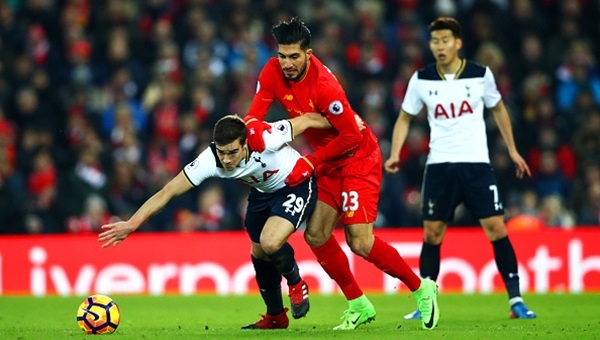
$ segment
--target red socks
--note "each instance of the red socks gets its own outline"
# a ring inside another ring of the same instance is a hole
[[[395,248],[394,248],[387,243],[376,236],[375,236],[374,243],[371,251],[365,259],[370,262],[389,275],[399,279],[406,284],[410,291],[416,291],[420,286],[421,279],[416,274],[408,265]]]
[[[333,236],[327,242],[319,247],[310,248],[325,271],[339,286],[347,300],[353,300],[363,295],[363,293],[356,281],[352,272],[351,273],[349,262],[347,257]]]
[[[333,236],[326,243],[318,247],[311,248],[317,259],[325,271],[339,286],[347,300],[352,300],[364,295],[356,281],[351,271],[347,257]],[[366,260],[372,263],[377,267],[389,275],[399,279],[412,291],[416,291],[420,286],[421,280],[400,255],[397,250],[381,239],[375,236],[373,247]]]

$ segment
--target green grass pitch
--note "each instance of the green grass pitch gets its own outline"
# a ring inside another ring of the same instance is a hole
[[[432,331],[420,330],[420,322],[403,320],[401,316],[415,308],[415,300],[407,294],[391,295],[368,294],[378,313],[375,321],[354,331],[334,331],[330,329],[339,323],[339,318],[347,305],[342,295],[311,295],[311,309],[307,317],[299,320],[291,320],[289,329],[268,331],[240,330],[241,326],[258,320],[258,314],[265,311],[259,295],[237,296],[195,295],[189,296],[112,296],[120,307],[122,317],[120,326],[114,334],[98,336],[119,339],[197,339],[201,338],[222,339],[297,339],[301,338],[320,339],[338,338],[343,339],[501,339],[505,340],[522,339],[600,339],[600,294],[582,294],[525,295],[526,303],[539,315],[535,320],[512,320],[508,318],[507,297],[503,294],[480,295],[442,294],[439,298],[441,316],[438,328]],[[99,335],[86,335],[77,327],[76,310],[84,297],[0,297],[0,339],[88,339]],[[289,302],[285,297],[284,301],[288,306]]]

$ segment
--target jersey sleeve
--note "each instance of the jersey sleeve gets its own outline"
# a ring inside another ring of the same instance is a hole
[[[264,120],[270,106],[274,100],[274,92],[272,89],[275,79],[272,68],[268,62],[259,75],[256,87],[256,91],[246,116],[251,116],[256,118],[259,120]]]
[[[414,116],[418,114],[422,109],[424,104],[419,94],[418,87],[419,85],[418,72],[414,72],[408,83],[407,89],[402,105],[402,110],[409,114]]]
[[[274,152],[278,150],[287,143],[291,142],[293,139],[293,132],[291,122],[288,120],[282,120],[271,123],[268,123],[273,127],[270,133],[266,131],[262,133],[265,143],[266,150]]]
[[[184,167],[183,171],[186,176],[191,183],[195,186],[199,185],[208,178],[213,177],[218,177],[217,170],[217,160],[211,149],[207,148],[195,159]]]
[[[483,100],[486,108],[493,108],[498,104],[501,99],[501,95],[498,90],[496,85],[495,78],[490,68],[486,66],[486,70],[484,76],[484,95]]]
[[[325,82],[318,90],[318,97],[317,106],[319,110],[325,117],[336,131],[337,135],[333,140],[324,147],[314,152],[314,158],[320,163],[337,158],[346,153],[350,152],[358,147],[362,140],[362,135],[356,123],[354,116],[355,112],[351,107],[345,94],[340,85],[334,86]]]

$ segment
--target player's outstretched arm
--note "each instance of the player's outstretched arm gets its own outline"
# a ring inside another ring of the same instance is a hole
[[[511,123],[509,114],[502,100],[496,105],[496,106],[490,109],[492,112],[496,123],[499,129],[507,147],[511,158],[515,165],[516,171],[516,176],[521,179],[526,174],[531,177],[531,172],[527,164],[518,151],[515,145]]]
[[[330,123],[324,116],[319,113],[306,113],[306,114],[296,117],[289,119],[290,123],[292,124],[293,134],[293,139],[300,135],[305,131],[310,128],[319,129],[327,129],[333,127]],[[365,124],[362,118],[357,114],[355,114],[355,120],[357,125],[361,131],[365,128]]]
[[[290,122],[292,124],[293,138],[299,135],[308,128],[323,129],[332,127],[331,123],[319,113],[310,113],[291,119]],[[292,171],[286,179],[286,184],[293,187],[299,184],[311,175],[315,168],[316,164],[315,158],[312,154],[308,154],[297,160],[297,161]],[[362,131],[367,126],[359,115],[355,114],[354,116],[358,129]]]
[[[384,166],[386,172],[391,174],[399,172],[399,158],[400,152],[407,137],[410,124],[413,116],[409,114],[402,110],[399,114],[394,126],[393,133],[391,141],[391,149],[389,158],[385,161]]]
[[[104,248],[111,245],[115,246],[124,240],[130,234],[139,228],[145,221],[158,212],[174,197],[182,194],[190,190],[193,186],[186,177],[183,171],[182,171],[168,183],[159,191],[147,200],[134,214],[128,221],[123,221],[107,224],[101,227],[104,231],[98,235],[98,242],[106,242],[101,246]]]

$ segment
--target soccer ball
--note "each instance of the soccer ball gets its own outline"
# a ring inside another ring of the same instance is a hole
[[[106,334],[113,333],[119,325],[120,319],[120,311],[114,300],[105,295],[91,295],[84,300],[80,305],[77,311],[77,321],[80,328],[87,334]]]

